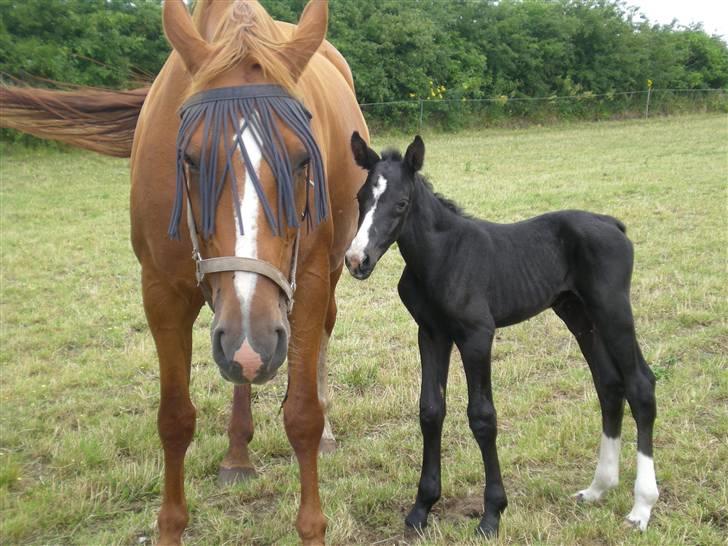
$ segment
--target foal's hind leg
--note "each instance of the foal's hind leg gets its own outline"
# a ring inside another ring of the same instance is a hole
[[[637,342],[631,308],[627,293],[617,293],[612,297],[600,298],[588,305],[597,330],[613,363],[617,366],[624,381],[626,397],[637,426],[637,475],[634,488],[635,504],[627,517],[628,521],[641,530],[645,530],[658,495],[653,459],[653,430],[656,413],[655,388],[655,378],[644,360]]]
[[[624,405],[624,386],[619,372],[612,362],[600,338],[586,312],[583,303],[574,294],[568,294],[561,297],[553,306],[554,311],[565,323],[576,339],[590,369],[601,407],[602,421],[602,434],[599,452],[599,459],[591,485],[575,494],[579,500],[590,502],[599,500],[605,492],[618,484],[619,478],[620,437]]]

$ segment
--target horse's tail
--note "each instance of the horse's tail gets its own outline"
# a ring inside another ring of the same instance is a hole
[[[15,129],[45,139],[51,139],[114,157],[130,157],[134,133],[140,111],[149,91],[148,87],[125,91],[116,91],[87,88],[70,91],[59,91],[37,88],[0,86],[0,127]]]

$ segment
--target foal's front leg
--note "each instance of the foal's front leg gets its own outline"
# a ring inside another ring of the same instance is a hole
[[[435,330],[420,326],[418,336],[422,370],[422,379],[420,401],[420,424],[423,437],[423,461],[416,501],[405,521],[407,526],[416,530],[422,530],[427,524],[428,515],[433,505],[441,496],[441,439],[442,427],[446,412],[446,404],[445,395],[451,350],[453,342],[448,335]]]
[[[468,416],[470,428],[481,450],[485,468],[484,512],[476,532],[488,537],[495,536],[498,532],[500,517],[508,504],[502,480],[496,446],[497,427],[496,412],[493,402],[491,379],[491,349],[494,332],[493,326],[469,334],[463,342],[458,344],[461,353],[467,381],[468,393]]]

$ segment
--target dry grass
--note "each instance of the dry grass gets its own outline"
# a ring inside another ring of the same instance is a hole
[[[621,525],[630,508],[635,467],[634,424],[626,418],[621,485],[597,506],[576,505],[569,495],[590,482],[599,438],[598,406],[587,368],[565,328],[551,313],[497,333],[493,380],[500,421],[499,452],[510,505],[504,516],[498,544],[721,544],[728,532],[728,352],[726,270],[726,183],[728,172],[728,119],[724,116],[694,116],[663,119],[427,136],[426,170],[437,190],[455,199],[470,213],[498,221],[512,221],[557,208],[586,208],[624,219],[636,249],[633,300],[642,350],[659,379],[655,458],[661,494],[649,531],[641,536]],[[126,163],[86,154],[6,149],[2,156],[0,230],[2,269],[0,311],[0,541],[4,544],[138,544],[151,542],[160,498],[161,453],[155,427],[158,382],[155,355],[141,307],[138,268],[128,241],[128,175]],[[453,358],[443,450],[443,496],[423,541],[403,536],[403,518],[416,493],[421,445],[417,416],[419,373],[415,328],[395,294],[402,258],[390,251],[367,283],[343,277],[339,290],[340,314],[330,351],[333,425],[340,443],[337,452],[320,460],[321,490],[332,544],[465,544],[471,542],[481,504],[482,462],[465,420],[466,392],[458,357]],[[210,313],[204,310],[195,332],[192,390],[199,417],[196,437],[187,457],[187,490],[192,519],[185,538],[187,544],[294,544],[297,540],[293,526],[298,499],[297,469],[277,411],[285,391],[285,377],[255,390],[254,413],[257,429],[251,449],[261,476],[248,483],[220,490],[214,480],[226,443],[224,430],[231,392],[211,360],[208,332]],[[406,145],[408,139],[396,137],[374,143]]]

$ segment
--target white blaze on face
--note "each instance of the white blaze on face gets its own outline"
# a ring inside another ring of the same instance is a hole
[[[619,476],[620,438],[610,438],[602,433],[599,455],[599,459],[592,483],[589,488],[578,492],[576,495],[580,500],[591,502],[599,500],[606,491],[618,485]]]
[[[257,258],[257,241],[258,227],[257,223],[260,205],[258,195],[246,166],[242,198],[240,198],[240,205],[244,234],[240,234],[237,221],[235,223],[236,236],[235,257]],[[257,275],[249,272],[235,271],[234,276],[234,286],[236,294],[240,303],[243,320],[244,331],[248,332],[250,328],[250,308],[257,281]],[[242,134],[243,145],[258,176],[260,175],[260,166],[262,158],[262,153],[254,137],[251,127],[247,124]],[[245,162],[241,152],[239,157],[245,167]],[[241,125],[245,122],[241,119]],[[235,209],[232,214],[236,214]]]
[[[634,505],[627,517],[628,521],[637,527],[642,531],[646,530],[650,517],[652,508],[658,499],[659,494],[656,481],[653,458],[643,454],[637,451],[637,472],[634,490]]]
[[[373,188],[373,202],[371,208],[367,211],[358,231],[347,252],[347,256],[351,259],[355,258],[360,262],[364,260],[365,254],[364,254],[369,242],[369,235],[377,205],[380,198],[386,190],[387,186],[387,181],[384,177],[380,175]]]

